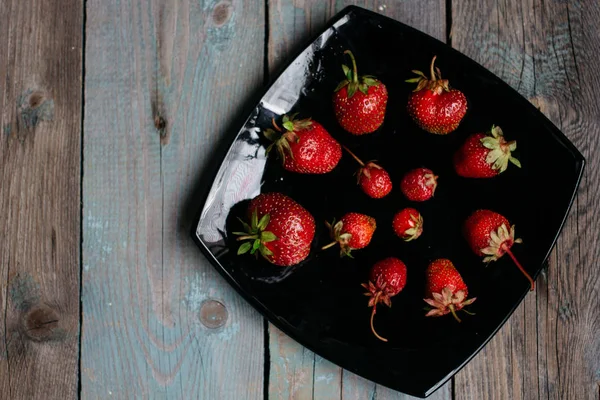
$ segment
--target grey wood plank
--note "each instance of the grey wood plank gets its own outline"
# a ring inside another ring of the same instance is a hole
[[[264,3],[243,1],[125,0],[118,2],[87,0],[83,207],[83,319],[81,388],[83,398],[102,398],[263,399],[264,332],[262,319],[221,279],[189,237],[192,220],[199,207],[199,181],[218,142],[228,130],[248,96],[258,88],[263,80],[264,24]],[[202,324],[199,317],[204,310],[209,318],[219,315],[204,307],[210,299],[223,303],[229,315],[224,326],[213,329]]]
[[[67,399],[76,397],[78,384],[79,312],[80,177],[82,42],[83,7],[79,0],[64,0],[58,8],[53,2],[30,0],[5,0],[0,3],[0,129],[0,313],[0,399]]]
[[[288,59],[294,55],[306,41],[323,29],[327,21],[346,6],[355,4],[389,16],[423,31],[441,40],[445,40],[445,3],[441,1],[413,1],[391,2],[359,1],[331,1],[327,2],[311,0],[304,1],[270,0],[269,4],[268,66],[272,76],[276,75]],[[364,399],[368,398],[387,399],[405,399],[412,398],[371,382],[342,369],[307,350],[269,324],[269,345],[270,353],[269,398],[278,399],[282,398],[299,399]],[[436,399],[451,399],[450,382],[429,398]]]
[[[546,2],[531,0],[520,2],[512,1],[453,2],[453,45],[497,74],[537,106],[577,145],[587,159],[587,165],[578,195],[557,245],[549,259],[549,267],[538,280],[537,291],[529,295],[510,320],[492,341],[456,378],[456,399],[598,399],[600,373],[600,306],[598,292],[600,285],[600,272],[597,267],[600,249],[599,202],[600,180],[598,176],[599,154],[600,110],[594,88],[600,83],[600,71],[597,65],[600,31],[597,24],[600,8],[599,2]]]

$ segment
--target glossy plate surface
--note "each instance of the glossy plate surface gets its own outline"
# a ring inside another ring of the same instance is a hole
[[[573,199],[585,161],[579,152],[551,122],[513,89],[472,60],[427,35],[381,15],[352,6],[334,18],[327,29],[298,56],[268,90],[222,156],[220,168],[208,188],[194,237],[217,270],[260,312],[291,337],[318,354],[359,375],[399,391],[422,397],[431,394],[476,354],[509,317],[528,291],[528,283],[507,256],[487,266],[471,252],[461,234],[462,221],[473,211],[483,207],[502,213],[514,224],[523,244],[513,246],[514,253],[532,276],[538,275],[559,233]],[[361,192],[355,181],[356,162],[345,153],[335,170],[321,177],[284,172],[276,158],[265,156],[266,143],[261,130],[270,126],[271,119],[292,111],[319,121],[337,140],[350,148],[365,161],[375,159],[390,172],[394,187],[390,195],[380,200],[370,199]],[[310,257],[298,266],[282,269],[248,256],[236,256],[236,244],[229,233],[242,228],[236,218],[244,216],[250,198],[267,191],[282,191],[312,212],[318,227]],[[434,54],[444,77],[466,94],[470,108],[457,131],[447,136],[434,136],[417,128],[405,112],[407,98],[414,85],[405,83],[414,68],[426,71]],[[343,78],[341,64],[349,60],[341,53],[348,48],[355,54],[360,74],[373,74],[386,84],[390,94],[384,125],[374,134],[355,137],[343,131],[335,121],[331,101],[333,90]],[[518,140],[516,155],[522,163],[522,170],[510,165],[508,171],[493,179],[473,180],[457,177],[452,168],[452,155],[469,134],[488,130],[492,124],[501,126],[508,140]],[[423,296],[425,268],[432,259],[451,258],[477,300],[471,307],[474,316],[465,315],[460,325],[449,316],[425,319]],[[404,260],[409,271],[406,289],[393,299],[393,308],[379,307],[375,323],[379,333],[390,340],[386,344],[374,338],[369,327],[370,312],[361,287],[373,262],[392,255]],[[354,252],[355,259],[339,259],[337,250],[319,251],[329,240],[324,221],[338,219],[348,210],[375,216],[378,226],[370,247]],[[440,176],[435,198],[420,204],[409,203],[399,191],[399,182],[406,170],[426,166]],[[394,213],[407,206],[416,206],[424,217],[424,234],[414,242],[405,243],[393,235],[391,224]]]

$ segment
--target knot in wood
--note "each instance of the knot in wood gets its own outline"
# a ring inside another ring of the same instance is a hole
[[[59,317],[57,312],[45,304],[41,304],[32,307],[24,314],[22,323],[23,325],[23,330],[26,336],[35,341],[46,341],[54,338],[59,322]]]
[[[54,101],[43,90],[35,90],[29,89],[22,94],[18,102],[18,108],[21,119],[26,128],[34,128],[41,121],[52,121],[54,117]]]
[[[231,16],[232,12],[232,7],[231,3],[227,2],[219,2],[213,10],[212,16],[213,22],[215,26],[219,27],[227,23]]]
[[[200,311],[200,320],[205,327],[212,329],[216,329],[222,327],[227,322],[228,316],[228,312],[224,304],[216,300],[207,300],[202,303]]]

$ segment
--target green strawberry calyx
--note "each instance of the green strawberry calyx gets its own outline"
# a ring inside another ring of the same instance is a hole
[[[330,233],[330,236],[333,241],[330,243],[322,247],[322,250],[324,250],[334,246],[334,245],[339,244],[340,246],[340,257],[349,256],[347,257],[354,258],[351,254],[352,248],[348,245],[352,237],[352,233],[344,232],[343,229],[343,222],[338,220],[337,224],[334,219],[332,223],[326,221],[325,223]]]
[[[441,73],[440,69],[434,66],[435,62],[437,56],[434,56],[431,62],[430,67],[430,76],[429,78],[422,72],[418,70],[412,70],[417,76],[413,78],[406,80],[406,82],[411,83],[417,83],[417,87],[412,92],[417,92],[422,90],[426,88],[430,90],[439,95],[444,91],[450,91],[449,81],[446,79],[442,79]]]
[[[366,95],[368,94],[369,87],[374,86],[378,86],[381,82],[376,77],[369,75],[359,76],[357,72],[357,67],[355,58],[350,50],[347,50],[343,53],[349,55],[352,63],[352,69],[343,63],[342,66],[343,72],[346,77],[346,79],[339,83],[335,90],[337,92],[347,86],[347,97],[350,98],[357,92],[357,90]]]
[[[255,208],[252,213],[250,220],[250,224],[238,218],[244,228],[244,232],[233,232],[233,234],[239,236],[236,241],[246,241],[238,248],[237,255],[241,255],[249,252],[254,255],[258,256],[258,253],[270,261],[270,258],[273,254],[271,250],[264,244],[277,240],[276,235],[266,229],[270,221],[270,215],[268,214],[263,215],[259,220],[258,218],[257,209]]]
[[[511,152],[516,150],[517,144],[515,140],[507,142],[503,135],[502,129],[498,126],[493,125],[487,136],[481,139],[481,143],[485,148],[490,150],[486,157],[486,163],[491,165],[492,169],[497,170],[499,174],[503,172],[507,169],[509,161],[517,167],[521,168],[521,164],[519,160],[512,156]]]
[[[291,148],[290,143],[298,143],[300,139],[298,132],[309,128],[312,126],[312,122],[311,118],[296,120],[297,112],[289,116],[285,114],[282,118],[283,129],[278,126],[274,118],[272,119],[273,129],[268,128],[263,132],[266,138],[273,142],[273,143],[266,148],[267,155],[275,147],[283,163],[285,162],[286,155],[294,159],[293,153]]]
[[[455,319],[459,322],[461,321],[456,312],[462,310],[470,314],[467,310],[463,310],[464,307],[473,303],[477,298],[466,299],[465,291],[461,290],[456,291],[454,285],[449,285],[444,287],[440,293],[432,293],[433,298],[423,299],[431,307],[425,316],[430,316],[439,317],[451,313]]]
[[[407,242],[411,241],[419,237],[423,230],[423,219],[421,214],[418,214],[418,216],[411,214],[410,218],[414,225],[408,229],[404,231],[404,236],[402,239]]]

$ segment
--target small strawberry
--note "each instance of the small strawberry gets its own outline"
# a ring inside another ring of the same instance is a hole
[[[521,265],[511,251],[511,247],[516,243],[522,243],[522,239],[515,239],[515,229],[514,225],[511,226],[508,220],[500,214],[489,210],[477,210],[466,219],[464,226],[464,235],[469,245],[475,254],[485,257],[483,261],[486,262],[496,261],[505,254],[509,255],[516,265],[529,281],[533,292],[535,286],[534,281]]]
[[[287,171],[309,174],[323,174],[331,171],[338,163],[342,154],[341,145],[317,122],[310,119],[295,120],[296,113],[290,116],[284,115],[282,119],[284,131],[273,121],[274,129],[267,129],[264,133],[267,138],[274,142],[267,148],[267,152],[271,151],[274,146],[277,150]]]
[[[346,77],[336,88],[333,97],[334,110],[337,119],[343,129],[355,135],[360,135],[374,132],[382,125],[385,115],[388,93],[385,85],[373,76],[368,75],[362,76],[358,76],[355,58],[348,49],[343,53],[350,56],[352,63],[352,71],[347,65],[342,65],[343,70]]]
[[[237,255],[249,252],[256,255],[260,254],[268,261],[279,266],[288,266],[298,264],[307,257],[310,251],[310,246],[315,234],[315,221],[311,214],[299,204],[292,199],[280,193],[265,193],[257,196],[250,203],[248,209],[249,224],[241,220],[246,232],[232,232],[239,236],[238,241],[249,240],[241,245],[238,250]]]
[[[376,220],[369,216],[362,214],[351,212],[344,215],[340,221],[331,223],[325,222],[330,232],[331,237],[334,241],[321,249],[325,250],[339,243],[340,247],[340,256],[348,256],[352,258],[351,251],[364,248],[369,244],[376,228]]]
[[[373,198],[381,198],[389,194],[392,189],[392,183],[389,174],[380,166],[373,161],[370,161],[365,164],[355,155],[347,147],[343,146],[344,148],[361,166],[357,172],[358,182],[364,192],[369,196]]]
[[[408,242],[418,238],[422,234],[423,228],[423,219],[419,211],[413,208],[406,208],[396,213],[393,219],[393,229],[397,236]]]
[[[415,70],[411,71],[418,75],[416,78],[406,80],[410,82],[418,83],[417,87],[409,97],[407,108],[409,114],[418,126],[428,132],[436,134],[448,134],[456,129],[467,111],[467,102],[466,98],[462,92],[458,90],[450,88],[448,79],[442,79],[439,68],[434,68],[436,57],[435,55],[431,61],[430,70],[430,79],[427,78],[423,72]]]
[[[468,288],[461,276],[451,261],[447,259],[439,259],[430,263],[426,271],[426,277],[425,302],[433,307],[425,316],[442,316],[451,313],[458,322],[462,322],[456,312],[473,303],[477,298],[467,300],[468,292]]]
[[[470,178],[488,178],[493,177],[503,172],[507,169],[509,161],[520,168],[522,164],[515,158],[510,153],[516,149],[516,141],[506,142],[500,127],[492,126],[489,134],[479,133],[474,134],[468,137],[465,142],[454,155],[454,168],[459,176]]]
[[[407,275],[407,269],[404,263],[400,260],[393,257],[389,257],[374,264],[370,271],[368,284],[362,284],[363,287],[369,291],[364,294],[370,297],[368,304],[372,309],[370,323],[373,334],[382,341],[387,342],[387,339],[380,336],[376,331],[373,324],[376,311],[376,307],[380,302],[391,308],[391,298],[401,292],[406,285]]]
[[[401,190],[407,199],[414,201],[425,201],[432,198],[437,187],[437,181],[438,177],[429,169],[425,168],[417,168],[406,173],[401,182]]]

